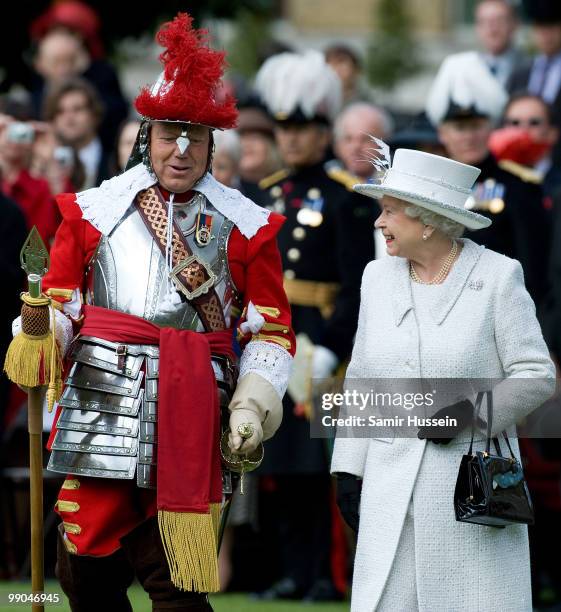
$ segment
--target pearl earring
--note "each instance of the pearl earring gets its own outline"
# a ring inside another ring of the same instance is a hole
[[[426,233],[423,233],[422,238],[425,242],[428,238],[428,237]]]

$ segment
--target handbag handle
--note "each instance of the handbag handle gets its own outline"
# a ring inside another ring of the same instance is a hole
[[[472,455],[475,430],[475,423],[479,416],[484,396],[487,396],[487,422],[486,453],[490,454],[491,439],[492,439],[498,456],[502,456],[502,454],[498,437],[492,437],[493,407],[493,398],[492,391],[482,391],[478,393],[474,411],[474,415],[471,426],[471,436],[470,445],[468,453],[470,456]],[[503,429],[502,434],[505,440],[512,459],[516,460],[509,440],[506,431]]]
[[[468,453],[471,456],[473,453],[473,446],[475,431],[475,423],[478,419],[482,404],[484,396],[486,392],[478,392],[475,404],[474,413],[473,419],[471,425],[471,436],[470,445]]]

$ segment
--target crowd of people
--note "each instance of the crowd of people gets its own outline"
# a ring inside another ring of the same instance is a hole
[[[361,75],[361,57],[350,47],[340,42],[320,51],[286,51],[267,58],[252,82],[238,91],[239,117],[235,129],[214,130],[213,177],[261,206],[287,217],[277,237],[288,301],[298,345],[296,360],[315,380],[341,376],[351,355],[358,321],[361,277],[369,261],[386,257],[385,224],[374,223],[382,212],[378,201],[353,191],[353,185],[374,183],[378,175],[372,156],[379,138],[393,149],[407,148],[437,154],[481,170],[465,207],[492,220],[492,225],[464,234],[476,243],[519,261],[551,356],[558,367],[561,354],[561,8],[555,1],[525,3],[535,53],[531,56],[515,45],[521,17],[508,0],[479,0],[473,17],[479,49],[455,54],[443,59],[419,115],[403,118],[380,106]],[[126,169],[143,120],[124,97],[115,68],[99,53],[99,22],[91,9],[75,0],[56,4],[33,26],[35,79],[30,91],[14,90],[0,98],[0,267],[5,290],[3,326],[0,335],[2,360],[11,338],[10,321],[19,314],[19,292],[25,287],[18,254],[29,230],[35,225],[46,245],[51,246],[62,219],[54,196],[89,189]],[[284,400],[283,425],[265,447],[265,459],[257,472],[245,476],[245,496],[236,495],[223,539],[220,563],[221,587],[253,591],[255,598],[324,601],[344,598],[350,582],[355,536],[337,510],[330,466],[332,449],[327,440],[310,438],[311,403],[305,386],[294,376]],[[561,454],[555,441],[524,439],[520,443],[536,513],[536,525],[530,529],[534,605],[561,605],[561,573],[551,542],[561,537]],[[24,394],[4,378],[0,384],[0,431],[3,441],[2,466],[12,466],[18,430],[25,426]],[[23,556],[15,544],[0,553],[0,573],[5,578],[18,577]],[[5,517],[14,517],[3,481],[0,496]],[[235,564],[258,550],[264,563]],[[22,527],[4,520],[5,532]],[[76,11],[60,11],[64,4],[75,6]]]

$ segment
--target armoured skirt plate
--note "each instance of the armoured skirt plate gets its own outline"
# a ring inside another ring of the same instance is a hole
[[[47,469],[55,472],[102,478],[131,479],[136,478],[139,487],[156,488],[158,376],[159,354],[157,347],[150,345],[124,345],[81,335],[74,344],[70,356],[73,363],[59,404],[62,408]],[[227,358],[212,356],[212,364],[219,391],[221,410],[226,415],[235,382],[235,369]]]

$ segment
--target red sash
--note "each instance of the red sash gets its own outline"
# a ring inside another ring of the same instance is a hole
[[[116,311],[94,306],[85,306],[81,334],[124,344],[153,344],[159,346],[158,419],[157,428],[157,504],[160,529],[174,583],[182,589],[206,592],[215,590],[214,567],[208,568],[208,538],[202,532],[209,531],[200,520],[193,522],[192,514],[214,516],[209,529],[217,529],[217,510],[222,500],[221,466],[219,442],[220,424],[218,393],[211,361],[211,353],[235,359],[232,347],[232,330],[204,333],[160,327],[142,318]],[[178,541],[200,537],[205,541],[205,554],[201,555],[196,545]],[[177,517],[191,517],[187,524]],[[199,569],[191,572],[193,560]]]

